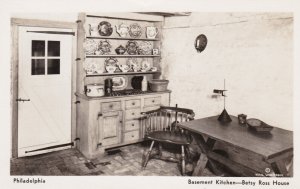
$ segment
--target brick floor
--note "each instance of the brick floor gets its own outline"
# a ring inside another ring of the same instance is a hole
[[[11,175],[58,175],[56,176],[64,175],[68,176],[73,175],[82,175],[86,176],[91,175],[91,176],[100,175],[112,176],[116,175],[120,176],[124,175],[129,176],[181,176],[178,164],[177,163],[167,162],[161,160],[151,159],[145,169],[142,169],[141,164],[144,150],[148,148],[148,145],[139,143],[139,144],[130,145],[119,148],[119,150],[115,150],[116,153],[99,158],[92,159],[90,160],[86,158],[76,149],[70,149],[39,155],[15,159],[11,159],[10,170]],[[205,169],[204,176],[215,176],[207,169]]]

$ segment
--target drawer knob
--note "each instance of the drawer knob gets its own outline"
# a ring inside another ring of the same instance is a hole
[[[135,105],[134,101],[132,104],[133,105]]]
[[[134,126],[134,124],[131,125]]]
[[[130,136],[133,138],[134,136],[135,135]]]
[[[113,107],[112,103],[111,105],[109,105],[110,108],[114,108]]]
[[[154,101],[156,100],[152,100],[152,103],[156,102]]]
[[[134,113],[131,114],[134,115]]]

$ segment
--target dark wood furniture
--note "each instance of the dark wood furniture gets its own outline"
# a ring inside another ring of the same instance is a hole
[[[145,139],[152,140],[149,150],[144,154],[142,163],[142,167],[146,168],[149,159],[154,158],[169,161],[181,163],[182,170],[182,175],[185,175],[185,158],[186,160],[185,152],[186,150],[188,158],[189,156],[188,146],[191,142],[191,136],[185,132],[181,129],[176,126],[180,122],[184,122],[192,120],[194,118],[194,114],[193,110],[181,108],[178,108],[176,104],[176,107],[170,107],[162,106],[157,110],[155,110],[143,113],[144,117],[143,121],[145,130]],[[165,143],[181,147],[181,158],[167,157],[162,156],[162,143]],[[155,143],[158,143],[158,148],[157,153],[151,153]]]
[[[213,116],[179,124],[178,126],[191,132],[194,140],[195,140],[201,150],[201,154],[193,173],[194,176],[203,174],[202,173],[208,162],[213,171],[218,171],[216,165],[213,160],[217,161],[230,168],[242,176],[291,176],[287,170],[285,163],[285,159],[293,157],[293,132],[286,130],[274,127],[270,133],[258,133],[254,132],[247,127],[239,125],[237,117],[231,115],[232,122],[226,124],[222,124],[217,120],[217,116]],[[213,152],[214,145],[217,141],[235,150],[230,152],[237,153],[238,157],[235,161],[231,160]],[[267,167],[256,168],[257,165],[264,165]],[[205,142],[204,136],[209,137]]]

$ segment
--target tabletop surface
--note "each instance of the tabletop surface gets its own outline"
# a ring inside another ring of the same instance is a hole
[[[218,116],[206,117],[208,118],[197,119],[192,121],[180,123],[179,126],[190,131],[200,134],[203,134],[218,141],[221,141],[237,147],[252,151],[261,155],[265,158],[268,159],[272,158],[277,155],[284,153],[284,152],[293,150],[293,133],[294,132],[274,127],[270,133],[257,133],[251,130],[246,126],[241,126],[238,122],[238,118],[234,116],[230,116],[233,121],[226,124],[222,124],[217,120]]]

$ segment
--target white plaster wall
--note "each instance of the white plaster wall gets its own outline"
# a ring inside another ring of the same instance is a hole
[[[163,77],[170,80],[169,87],[172,91],[171,104],[194,109],[197,118],[220,114],[223,108],[223,98],[213,98],[213,89],[223,89],[223,81],[226,77],[226,89],[228,89],[226,103],[226,108],[229,114],[236,115],[242,113],[246,114],[250,117],[258,118],[271,125],[287,129],[293,130],[292,120],[293,102],[293,15],[288,13],[193,13],[188,17],[178,17],[166,18],[163,32],[162,61],[164,73]],[[208,39],[207,48],[201,53],[197,53],[194,47],[194,40],[200,34],[205,34]]]

